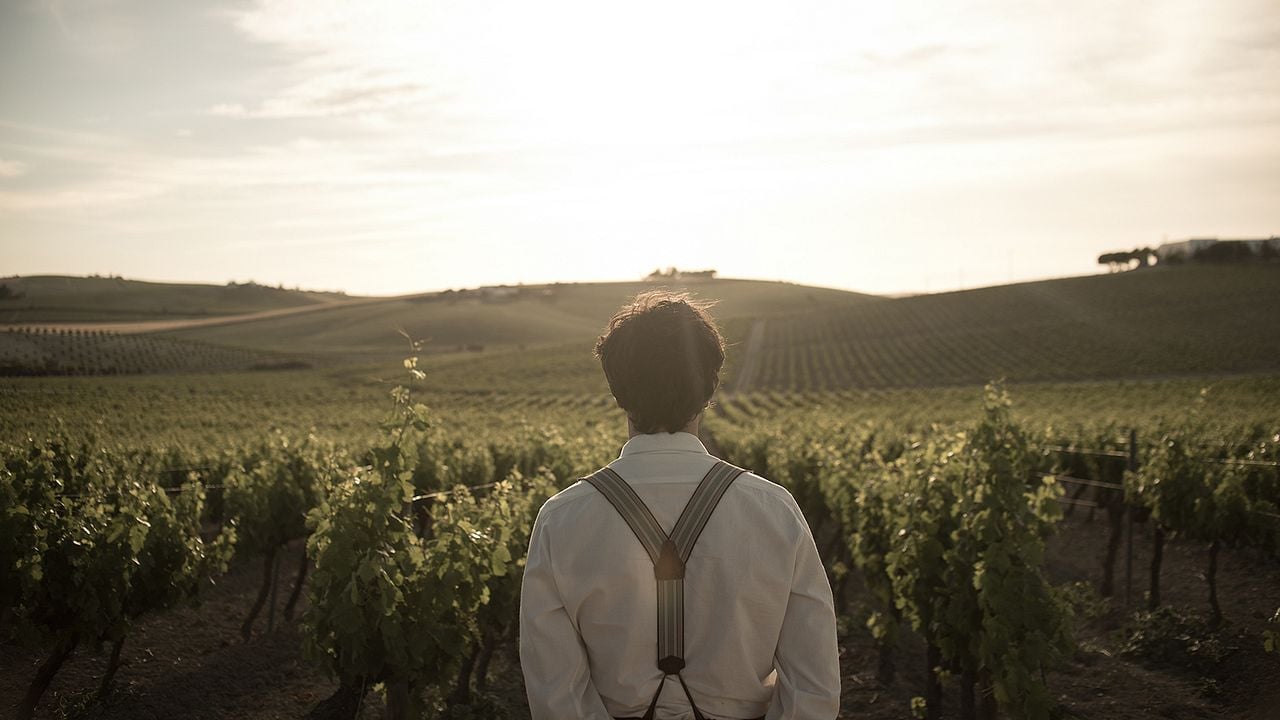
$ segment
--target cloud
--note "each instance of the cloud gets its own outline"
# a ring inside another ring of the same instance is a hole
[[[340,246],[360,241],[430,247],[464,265],[432,257],[442,273],[482,268],[476,243],[669,237],[713,247],[716,236],[768,244],[780,237],[881,235],[918,248],[903,225],[918,216],[961,216],[974,197],[999,198],[1051,187],[1043,207],[1107,207],[1106,178],[1132,178],[1133,208],[1151,208],[1150,218],[1123,230],[1129,235],[1186,226],[1168,218],[1180,171],[1216,166],[1187,180],[1188,187],[1228,187],[1247,168],[1260,198],[1276,185],[1258,160],[1280,153],[1280,57],[1274,0],[1223,0],[1209,9],[1197,0],[1085,0],[1064,4],[993,0],[955,5],[919,0],[884,3],[808,0],[785,4],[714,0],[631,5],[575,0],[408,3],[396,0],[237,0],[207,30],[214,70],[173,62],[173,45],[140,43],[138,62],[169,62],[182,73],[109,87],[122,103],[97,108],[114,119],[91,127],[74,116],[14,129],[15,111],[0,114],[0,177],[37,171],[2,188],[0,207],[17,221],[118,225],[118,237],[204,238],[209,248]],[[145,21],[192,48],[191,37],[144,12]],[[1092,236],[1073,216],[1062,220],[1060,232]],[[1204,227],[1229,214],[1210,202],[1204,205]],[[71,29],[94,28],[69,4]],[[513,263],[540,260],[512,252]]]
[[[280,94],[262,101],[252,108],[236,102],[219,103],[209,109],[210,114],[223,117],[256,119],[265,118],[277,119],[329,117],[393,112],[414,106],[430,97],[424,86],[410,82],[388,82],[373,78],[364,73],[346,73],[332,72],[313,77],[283,89]]]
[[[377,115],[383,128],[432,122],[432,140],[461,144],[509,144],[548,148],[611,148],[646,153],[653,148],[786,139],[874,144],[896,127],[924,142],[933,127],[939,144],[1025,126],[1037,137],[1044,125],[1081,136],[1128,127],[1139,133],[1157,115],[1161,124],[1192,126],[1254,122],[1273,111],[1280,54],[1263,54],[1278,26],[1264,0],[1229,0],[1208,11],[1196,0],[1122,3],[1094,0],[1028,10],[1015,0],[944,6],[925,0],[907,0],[882,6],[826,0],[804,0],[788,7],[710,0],[695,7],[659,0],[641,10],[577,0],[550,0],[535,7],[519,2],[406,4],[397,0],[332,0],[319,6],[306,0],[256,0],[227,16],[246,38],[278,48],[292,59],[265,100],[228,99],[210,112],[234,118],[314,118]],[[1257,47],[1230,83],[1217,82],[1214,69],[1243,48]],[[439,127],[459,134],[444,140]]]
[[[208,109],[213,116],[247,119],[364,118],[411,118],[426,114],[447,101],[435,89],[439,64],[431,46],[438,44],[439,30],[427,19],[436,12],[422,5],[376,0],[357,2],[338,0],[321,5],[293,0],[257,0],[221,14],[247,40],[274,48],[285,61],[261,74],[265,90],[256,98],[228,98]]]
[[[61,132],[0,122],[0,129],[22,138],[20,142],[1,143],[41,161],[41,168],[57,182],[0,192],[0,214],[58,211],[91,211],[99,215],[126,210],[143,226],[151,213],[136,213],[139,202],[160,212],[167,207],[195,207],[224,204],[246,213],[276,205],[298,208],[311,206],[310,214],[343,217],[354,206],[375,205],[378,211],[365,216],[365,222],[376,224],[399,204],[414,206],[425,196],[456,185],[470,186],[465,174],[448,155],[440,156],[438,164],[411,139],[403,137],[327,140],[300,135],[276,142],[243,147],[229,153],[210,152],[197,143],[183,142],[170,146],[81,132]],[[473,165],[482,155],[470,154],[465,157]],[[0,170],[11,164],[0,160]]]
[[[18,161],[8,160],[0,157],[0,179],[9,179],[19,177],[26,174],[27,168],[26,164]]]
[[[111,179],[101,182],[88,183],[77,187],[47,191],[13,192],[0,191],[0,214],[11,212],[54,211],[58,212],[113,208],[159,195],[166,189],[160,184]]]

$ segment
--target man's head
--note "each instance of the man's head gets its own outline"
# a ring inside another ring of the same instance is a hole
[[[718,375],[724,361],[724,342],[713,320],[707,312],[708,304],[691,300],[687,295],[653,290],[639,295],[616,313],[595,346],[595,355],[600,360],[612,393],[640,433],[673,432],[681,430],[706,407],[719,383]]]

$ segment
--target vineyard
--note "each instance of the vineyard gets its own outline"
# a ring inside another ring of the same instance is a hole
[[[515,612],[524,544],[541,500],[612,457],[625,438],[607,395],[430,394],[427,375],[411,360],[406,383],[356,385],[334,398],[323,384],[284,406],[297,385],[273,397],[250,385],[213,412],[199,396],[148,377],[113,392],[100,380],[21,380],[8,389],[97,384],[100,400],[128,414],[139,389],[174,393],[169,404],[194,419],[163,445],[145,424],[128,437],[90,431],[92,407],[70,391],[67,422],[28,426],[5,451],[0,493],[5,644],[32,653],[5,668],[4,692],[20,716],[131,716],[164,703],[127,680],[134,667],[146,675],[147,634],[174,612],[205,616],[192,600],[223,608],[218,583],[229,577],[243,592],[212,654],[294,640],[296,663],[320,672],[286,716],[521,717],[522,695],[511,679]],[[1116,624],[1128,662],[1143,663],[1175,648],[1198,662],[1211,646],[1216,660],[1250,663],[1249,684],[1280,667],[1264,646],[1276,626],[1236,610],[1242,599],[1218,590],[1217,567],[1228,559],[1274,589],[1280,510],[1275,404],[1259,404],[1255,416],[1197,393],[1143,424],[1131,467],[1119,425],[1015,408],[999,388],[935,399],[917,415],[906,413],[924,394],[758,394],[730,397],[708,421],[709,438],[724,456],[788,487],[807,515],[836,589],[852,679],[875,688],[879,705],[851,689],[844,705],[881,716],[1044,717],[1090,703],[1069,693],[1073,667],[1102,651],[1078,629],[1103,614]],[[1108,547],[1088,574],[1097,584],[1055,581],[1045,560],[1057,536],[1084,528]],[[1201,602],[1167,608],[1169,591],[1159,557],[1202,547]],[[325,398],[317,414],[368,406],[342,425],[243,432]],[[1255,708],[1239,685],[1205,668],[1206,706],[1240,717]],[[1118,571],[1122,534],[1154,549],[1135,579]],[[61,667],[97,667],[73,685],[59,685]],[[200,717],[244,716],[247,707],[216,709]],[[1225,401],[1259,386],[1236,380]],[[1280,595],[1250,598],[1275,612]],[[1084,513],[1106,516],[1095,527],[1082,526]],[[1052,391],[1028,386],[1028,394],[1044,400]],[[878,418],[866,413],[874,397],[881,403]],[[244,416],[256,396],[261,417]]]
[[[319,311],[251,322],[175,330],[172,337],[275,351],[394,357],[401,355],[400,331],[429,340],[423,352],[436,353],[470,348],[519,352],[590,341],[599,330],[600,318],[607,318],[625,299],[655,287],[653,283],[621,283],[568,284],[466,289],[360,303],[337,304]],[[867,303],[879,303],[883,299],[856,293],[775,282],[719,279],[687,283],[682,287],[700,297],[717,299],[717,318],[726,322],[820,309],[834,310]]]
[[[846,308],[764,320],[758,367],[752,374],[751,388],[790,391],[964,385],[979,385],[996,376],[1019,382],[1057,381],[1235,372],[1273,372],[1280,368],[1280,314],[1280,269],[1263,266],[1250,268],[1168,268],[1143,275],[1086,277],[860,304]]]
[[[292,356],[151,335],[127,335],[99,330],[11,328],[0,333],[0,376],[99,375],[126,375],[185,372],[229,372],[250,370],[293,369],[309,367],[312,361]]]
[[[17,717],[394,718],[527,718],[514,638],[523,556],[533,519],[543,500],[614,457],[627,436],[585,337],[631,284],[533,287],[497,301],[478,292],[363,302],[291,297],[334,307],[249,322],[145,334],[25,327],[0,334],[6,367],[33,370],[0,380],[0,706]],[[713,452],[788,488],[809,520],[835,592],[841,628],[844,717],[1269,717],[1280,695],[1280,405],[1274,268],[1197,268],[1048,282],[894,300],[771,283],[716,281],[730,346],[725,389],[703,421],[703,440]],[[394,324],[432,336],[402,364]],[[255,367],[285,369],[300,357],[275,351],[296,345],[316,350],[286,372],[238,372]]]
[[[1268,310],[1280,306],[1280,268],[1272,266],[1209,266],[1170,267],[1133,274],[1073,278],[895,299],[778,283],[714,279],[687,286],[696,295],[717,300],[716,312],[733,346],[725,385],[738,394],[756,391],[785,393],[914,388],[977,387],[996,377],[1015,384],[1213,376],[1236,374],[1274,375],[1280,368],[1280,315]],[[602,318],[631,294],[654,287],[641,282],[470,289],[395,298],[316,299],[315,294],[270,299],[283,313],[165,325],[167,329],[132,335],[103,335],[101,330],[22,325],[0,334],[0,362],[8,374],[86,374],[240,370],[263,364],[387,365],[399,359],[399,330],[430,340],[424,348],[440,371],[438,388],[476,392],[599,392],[601,387],[588,348]],[[111,324],[115,310],[130,304],[153,307],[190,294],[193,299],[286,292],[265,288],[200,288],[198,293],[140,283],[113,294],[95,286],[78,295],[68,291],[56,297],[69,306],[105,308],[95,319]]]

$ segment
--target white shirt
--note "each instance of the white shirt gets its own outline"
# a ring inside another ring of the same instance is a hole
[[[766,714],[767,720],[831,720],[838,715],[840,679],[832,593],[809,528],[792,496],[783,487],[746,472],[725,493],[687,559],[685,581],[685,680],[699,709],[709,718],[756,718]],[[643,716],[663,676],[657,668],[656,589],[651,559],[621,516],[593,486],[581,480],[548,500],[541,508],[532,530],[520,606],[520,656],[533,720],[597,720]],[[702,477],[716,462],[696,437],[685,432],[633,436],[610,467],[630,484],[668,534]],[[693,712],[675,677],[665,683],[656,711],[657,720],[690,720]]]

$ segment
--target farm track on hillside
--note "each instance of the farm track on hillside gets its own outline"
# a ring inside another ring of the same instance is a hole
[[[384,298],[366,298],[350,300],[332,300],[309,305],[214,317],[187,319],[107,323],[29,323],[0,325],[0,331],[45,328],[54,331],[98,331],[119,334],[137,334],[167,332],[254,322],[332,310],[412,299],[424,295],[410,295]]]

